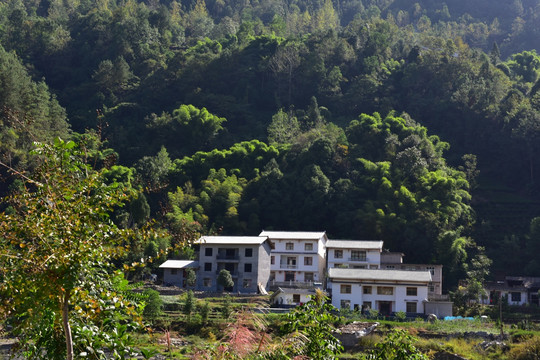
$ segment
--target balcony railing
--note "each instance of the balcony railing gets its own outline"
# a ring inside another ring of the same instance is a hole
[[[218,254],[216,258],[218,259],[216,260],[239,260],[239,256],[237,255],[232,255]]]
[[[269,286],[270,290],[275,290],[279,287],[298,288],[306,289],[310,289],[315,287],[315,285],[313,281],[308,281],[304,282],[298,281],[278,281],[272,280],[269,282]]]
[[[298,267],[298,265],[286,264],[280,264],[280,269],[297,269]]]
[[[351,257],[347,260],[352,261],[357,261],[366,262],[367,260],[367,258],[365,257]]]

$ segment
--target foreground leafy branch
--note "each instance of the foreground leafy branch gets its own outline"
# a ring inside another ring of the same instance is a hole
[[[118,352],[126,337],[119,333],[140,322],[141,306],[126,298],[115,284],[111,261],[127,252],[125,246],[135,234],[134,230],[118,228],[111,220],[110,215],[115,208],[121,207],[129,197],[129,191],[116,183],[106,184],[100,171],[92,169],[85,161],[84,152],[73,142],[56,139],[54,144],[37,144],[33,154],[39,157],[41,164],[32,179],[4,201],[7,207],[0,215],[0,320],[6,320],[13,326],[14,332],[21,340],[19,349],[26,357],[54,359],[93,355],[96,359],[104,356],[103,350],[107,349],[120,359],[130,354],[125,348]],[[90,334],[103,340],[95,343],[83,339]],[[117,336],[100,336],[108,330]],[[74,345],[74,338],[82,343]],[[139,232],[136,236],[148,236]],[[74,354],[74,348],[81,350]]]

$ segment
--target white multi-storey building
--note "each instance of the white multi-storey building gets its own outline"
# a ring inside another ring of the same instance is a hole
[[[337,308],[364,310],[373,309],[384,315],[388,315],[394,312],[405,312],[409,314],[424,313],[424,305],[428,300],[428,285],[431,280],[430,271],[418,272],[395,270],[382,270],[330,268],[328,272],[329,280],[332,284],[332,304]]]
[[[262,231],[259,236],[265,236],[275,245],[271,252],[270,269],[270,273],[271,285],[278,286],[300,286],[311,285],[318,282],[322,283],[325,277],[325,271],[326,263],[325,259],[326,253],[326,244],[328,240],[325,232],[300,232],[278,231]]]
[[[335,267],[340,268],[367,269],[378,269],[380,266],[383,241],[371,241],[349,240],[330,240],[326,243],[327,253],[327,268],[333,268]]]

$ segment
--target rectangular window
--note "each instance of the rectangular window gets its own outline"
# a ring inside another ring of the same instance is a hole
[[[313,249],[313,244],[311,243],[305,243],[305,251],[312,251]]]
[[[435,286],[433,284],[429,284],[428,288],[429,292],[433,292],[431,293],[435,292]]]
[[[300,295],[301,294],[293,294],[293,303],[297,304],[300,303],[301,298]]]
[[[351,260],[358,261],[366,261],[366,251],[358,250],[352,250],[351,253]]]
[[[370,286],[364,286],[363,289],[363,294],[372,294],[372,287]]]
[[[252,284],[252,279],[243,279],[243,288],[251,288]]]
[[[313,260],[312,257],[304,257],[304,265],[309,266],[313,264]]]
[[[380,295],[393,295],[393,287],[388,287],[378,286],[377,289],[377,294]]]
[[[351,294],[351,285],[348,285],[342,284],[340,288],[340,293],[345,294]]]
[[[204,271],[212,271],[212,263],[205,263],[204,266]]]
[[[512,292],[511,295],[511,301],[514,302],[520,302],[521,300],[521,293],[519,292]]]
[[[245,251],[245,257],[252,257],[253,255],[253,249],[251,248],[246,248]]]
[[[291,281],[295,281],[295,272],[289,271],[285,271],[285,280],[286,282]]]
[[[343,250],[334,250],[334,258],[343,258]]]
[[[286,243],[286,250],[294,250],[294,243],[290,242]]]
[[[343,309],[350,309],[350,300],[341,300],[340,307]]]
[[[275,263],[275,256],[271,256],[271,257],[270,261],[273,266]]]
[[[244,272],[252,272],[252,265],[251,263],[248,263],[244,264]]]
[[[417,303],[415,302],[406,302],[406,312],[409,313],[417,313]]]
[[[206,287],[211,287],[212,285],[212,279],[210,278],[204,278],[203,281],[203,286]]]
[[[313,282],[314,280],[314,274],[311,272],[306,272],[304,276],[304,281],[307,282]]]
[[[177,273],[177,269],[171,269],[171,275],[176,275]]]
[[[205,256],[212,256],[213,254],[213,249],[211,248],[205,248]]]
[[[406,295],[409,296],[417,296],[417,288],[415,287],[407,287],[406,290]]]

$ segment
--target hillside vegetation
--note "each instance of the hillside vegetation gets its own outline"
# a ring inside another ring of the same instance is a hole
[[[388,0],[265,1],[199,0],[194,1],[78,0],[11,0],[0,3],[1,161],[13,170],[32,172],[35,165],[26,153],[34,141],[51,141],[56,136],[87,142],[96,151],[95,164],[106,169],[109,178],[132,187],[138,194],[127,207],[116,210],[115,219],[122,227],[141,227],[151,218],[171,232],[172,238],[133,244],[131,259],[155,252],[194,233],[257,234],[262,229],[299,230],[326,230],[331,238],[382,239],[389,250],[406,252],[408,262],[443,263],[447,288],[452,288],[470,271],[470,260],[492,258],[492,273],[539,275],[540,265],[534,256],[540,248],[537,217],[540,213],[538,192],[540,112],[539,0],[423,2],[413,3]],[[12,171],[2,167],[2,193],[7,194],[18,186]],[[105,140],[106,148],[98,152],[95,137]]]

